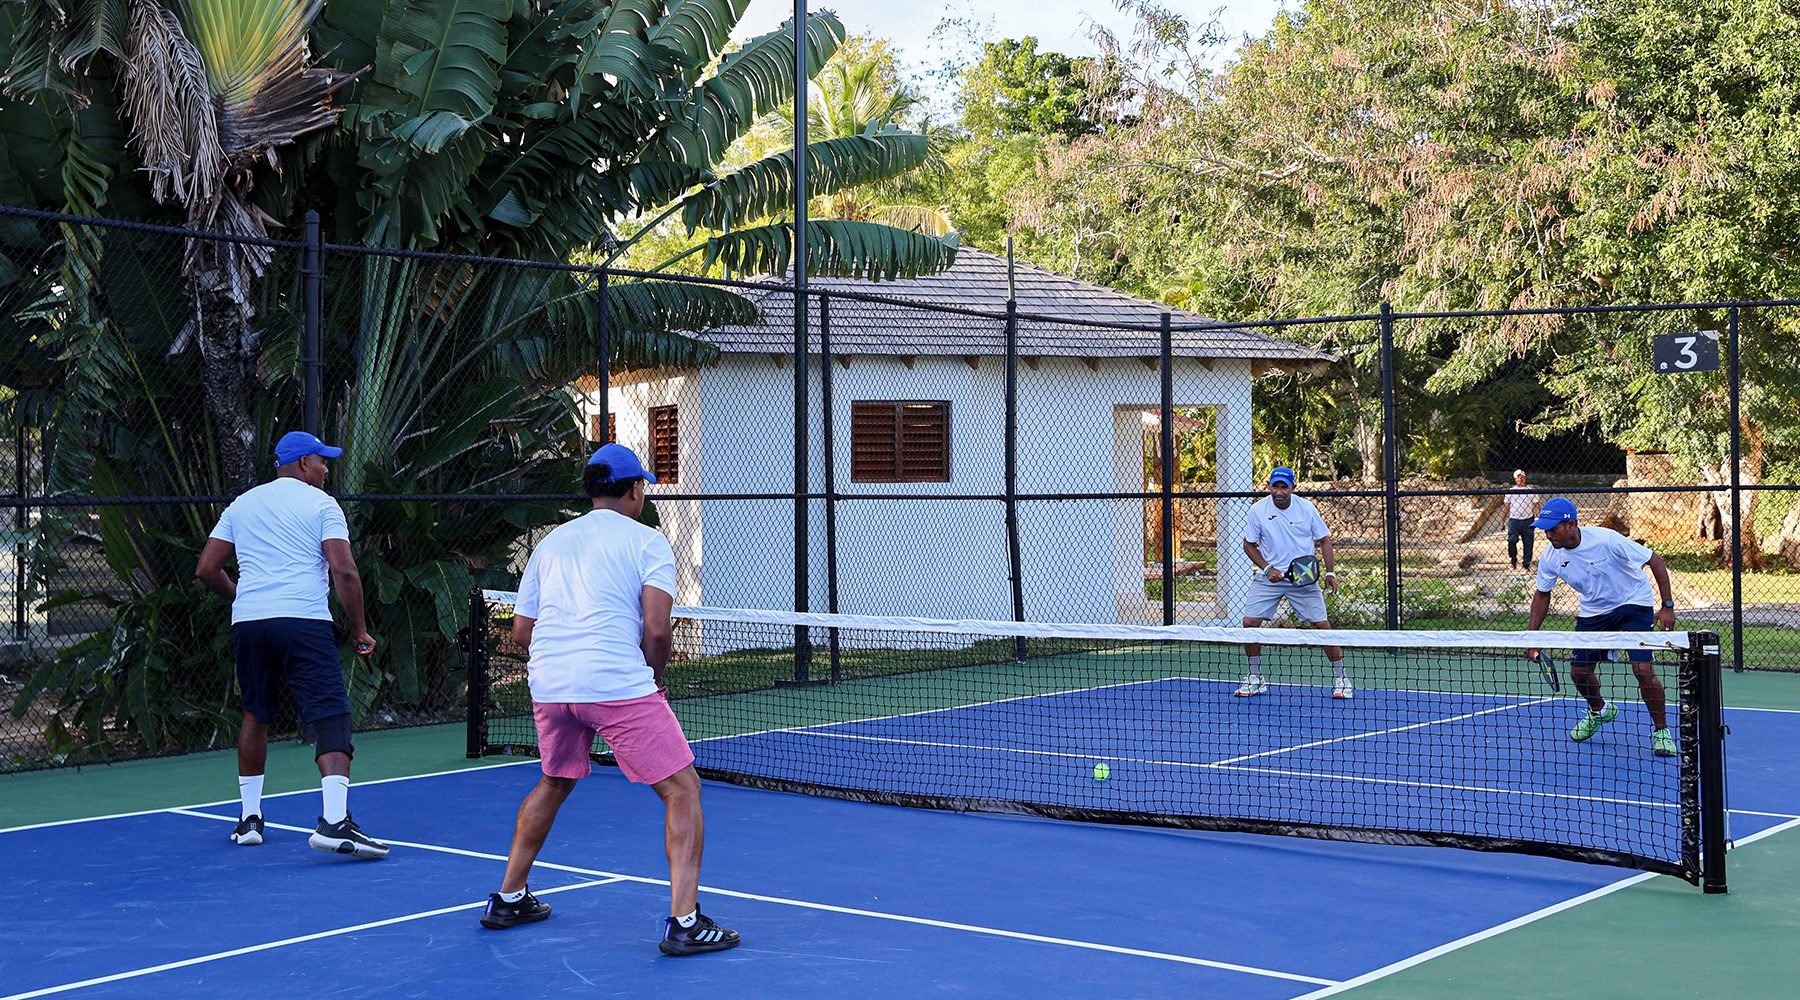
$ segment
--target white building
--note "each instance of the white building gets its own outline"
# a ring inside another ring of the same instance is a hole
[[[1004,504],[993,499],[929,500],[915,497],[1000,496],[1005,490],[1005,326],[994,320],[835,297],[810,315],[811,492],[824,493],[827,463],[819,313],[829,310],[831,449],[834,474],[838,610],[849,613],[1008,620],[1013,616]],[[794,606],[793,306],[791,292],[756,293],[762,322],[703,333],[722,353],[709,367],[615,373],[608,402],[616,438],[639,452],[663,481],[650,489],[680,563],[678,602],[719,607],[790,609]],[[1018,312],[1144,327],[1133,332],[1021,319],[1018,332],[1018,487],[1021,495],[1145,493],[1146,432],[1160,427],[1159,304],[1020,263],[1015,274]],[[1147,595],[1146,574],[1159,577],[1160,556],[1146,557],[1146,500],[1028,499],[1019,503],[1025,617],[1038,621],[1161,621],[1161,604]],[[1252,490],[1251,401],[1254,379],[1269,367],[1318,365],[1323,354],[1245,329],[1174,332],[1173,401],[1188,414],[1210,409],[1217,444],[1211,459],[1218,490]],[[1008,289],[1006,260],[965,247],[952,270],[931,277],[884,282],[816,278],[816,290],[871,294],[1003,313]],[[1177,610],[1184,621],[1225,620],[1249,571],[1238,540],[1248,500],[1203,501],[1213,557],[1190,560],[1224,585],[1189,589]],[[809,504],[810,611],[826,611],[830,595],[827,504]],[[1175,312],[1175,326],[1216,322],[1195,314]]]

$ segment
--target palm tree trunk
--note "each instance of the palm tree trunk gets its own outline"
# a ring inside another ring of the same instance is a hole
[[[254,428],[248,412],[250,386],[248,366],[250,355],[247,332],[247,304],[241,300],[246,290],[234,287],[230,257],[235,248],[228,245],[203,245],[194,257],[189,286],[195,311],[192,333],[201,355],[204,380],[203,400],[216,437],[220,467],[220,486],[233,496],[256,484],[254,457]]]

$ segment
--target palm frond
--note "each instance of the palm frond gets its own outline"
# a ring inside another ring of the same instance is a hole
[[[258,0],[254,2],[222,3],[211,0],[181,0],[182,25],[198,53],[217,104],[221,145],[227,158],[237,167],[263,158],[271,148],[287,145],[304,134],[334,123],[339,111],[330,104],[331,93],[350,79],[351,75],[309,65],[308,30],[320,11],[323,0]]]
[[[731,32],[747,8],[750,0],[680,0],[664,19],[658,22],[649,35],[649,43],[674,53],[680,61],[684,83],[691,86],[719,51],[723,50]]]
[[[942,239],[871,222],[835,220],[818,220],[807,223],[807,274],[865,277],[874,280],[888,280],[938,272],[953,265],[958,243],[953,235]],[[792,256],[792,226],[786,222],[735,231],[711,238],[704,244],[705,268],[720,262],[735,273],[788,274]]]
[[[751,40],[743,48],[726,58],[716,73],[698,86],[685,106],[674,113],[674,120],[649,148],[645,158],[711,164],[720,161],[728,147],[759,119],[792,98],[794,52],[791,21],[782,28]],[[833,13],[810,14],[805,27],[809,67],[822,67],[846,37],[843,25]]]
[[[41,0],[37,2],[16,4],[17,25],[8,23],[11,18],[0,18],[0,30],[8,30],[9,57],[4,73],[0,73],[0,90],[15,98],[27,101],[44,93],[56,94],[79,109],[89,101],[88,67],[92,57],[103,52],[122,62],[127,53],[127,31],[130,19],[125,0]]]
[[[397,0],[383,19],[376,46],[376,62],[367,100],[376,107],[400,113],[410,121],[441,113],[455,117],[465,128],[491,115],[499,89],[499,70],[508,53],[506,26],[513,0]]]
[[[922,164],[929,154],[927,137],[891,128],[866,134],[835,138],[809,144],[807,150],[809,195],[827,196],[853,187],[897,176]],[[719,230],[773,213],[792,202],[796,182],[792,151],[784,151],[748,165],[712,183],[687,199],[683,207],[683,221],[690,233],[701,227]]]
[[[590,21],[573,24],[559,30],[558,35],[579,39],[580,47],[574,66],[574,80],[568,91],[567,103],[579,115],[588,103],[601,94],[616,95],[615,99],[649,101],[660,96],[660,79],[673,57],[663,49],[652,50],[647,34],[663,7],[662,0],[617,0],[601,10]]]

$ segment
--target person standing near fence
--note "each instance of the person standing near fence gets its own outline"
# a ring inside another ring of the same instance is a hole
[[[1244,628],[1256,628],[1277,614],[1284,598],[1295,618],[1315,628],[1330,628],[1322,588],[1336,595],[1335,557],[1331,535],[1315,505],[1294,493],[1295,475],[1290,468],[1278,467],[1271,472],[1268,495],[1251,505],[1243,535],[1243,549],[1258,569],[1251,584],[1242,621]],[[1246,643],[1247,674],[1233,695],[1247,697],[1265,694],[1268,686],[1261,671],[1261,643]],[[1346,672],[1342,647],[1324,647],[1334,676],[1333,699],[1353,699],[1354,687]]]
[[[513,625],[513,640],[528,652],[528,675],[542,768],[542,777],[521,803],[501,890],[492,894],[480,923],[493,930],[548,918],[551,908],[528,892],[527,877],[564,801],[591,769],[590,754],[596,734],[605,739],[627,779],[651,786],[665,806],[665,847],[670,866],[671,907],[659,947],[666,955],[684,956],[736,947],[739,933],[718,926],[698,909],[697,894],[704,835],[700,784],[689,743],[667,701],[663,676],[672,648],[671,612],[675,587],[674,555],[666,536],[639,521],[645,502],[645,484],[657,481],[628,447],[610,442],[595,451],[584,468],[583,485],[593,510],[552,530],[531,554],[521,578]]]
[[[1532,525],[1541,499],[1534,487],[1529,485],[1525,471],[1517,468],[1513,474],[1515,484],[1503,497],[1507,519],[1507,549],[1510,563],[1513,569],[1521,568],[1518,549],[1522,541],[1524,555],[1523,568],[1529,570],[1532,565],[1535,531]]]
[[[367,657],[376,646],[365,625],[361,579],[349,546],[347,522],[340,504],[323,490],[330,460],[342,452],[306,432],[289,432],[275,447],[276,479],[240,494],[225,510],[202,550],[194,575],[202,585],[232,602],[232,634],[243,714],[238,743],[240,820],[231,836],[234,843],[248,847],[262,843],[264,831],[261,803],[269,728],[278,709],[279,690],[284,680],[303,723],[312,729],[321,781],[322,813],[308,843],[317,850],[364,859],[386,858],[389,846],[364,834],[348,812],[352,719],[328,602],[328,587],[335,587],[358,653]],[[224,567],[235,555],[241,576],[234,582]]]
[[[1618,532],[1599,526],[1580,527],[1574,503],[1560,496],[1545,502],[1534,526],[1542,530],[1552,547],[1538,563],[1536,591],[1530,606],[1527,630],[1538,630],[1548,614],[1551,593],[1559,579],[1580,595],[1576,632],[1670,630],[1676,622],[1670,577],[1663,556]],[[1618,716],[1618,706],[1604,699],[1596,667],[1606,654],[1595,649],[1573,651],[1569,675],[1589,708],[1569,734],[1574,741],[1585,742]],[[1656,756],[1676,756],[1677,748],[1667,725],[1664,684],[1656,674],[1649,649],[1632,649],[1627,654],[1652,724],[1651,745]],[[1653,613],[1651,585],[1642,572],[1647,566],[1660,593],[1660,605]],[[1532,648],[1527,656],[1535,661],[1542,651]]]

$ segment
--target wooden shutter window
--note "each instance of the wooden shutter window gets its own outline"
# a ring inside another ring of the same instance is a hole
[[[852,482],[948,482],[950,478],[949,455],[949,403],[944,401],[857,401],[852,404]]]
[[[678,410],[677,406],[662,406],[649,409],[650,438],[652,462],[651,470],[660,485],[679,483],[679,431]]]

